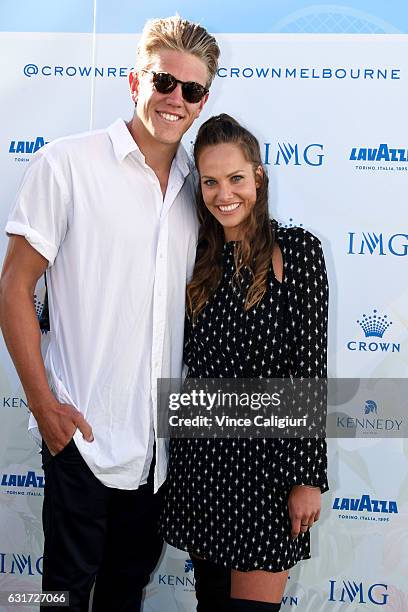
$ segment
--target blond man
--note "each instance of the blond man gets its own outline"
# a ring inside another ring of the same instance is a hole
[[[3,334],[26,393],[31,412],[30,428],[42,437],[43,465],[46,477],[43,518],[45,540],[43,590],[70,591],[70,611],[87,611],[91,589],[95,581],[93,611],[139,611],[143,590],[160,556],[162,541],[157,529],[161,487],[166,475],[166,450],[163,440],[155,439],[157,415],[156,379],[181,376],[185,286],[194,264],[197,233],[190,162],[179,140],[203,110],[217,67],[219,51],[216,41],[203,27],[175,17],[147,22],[138,47],[136,68],[129,76],[131,94],[137,108],[130,122],[119,120],[105,129],[56,140],[37,152],[26,173],[6,228],[10,239],[1,279],[0,310]],[[34,284],[47,271],[51,342],[44,362],[41,356],[40,333],[33,304]]]

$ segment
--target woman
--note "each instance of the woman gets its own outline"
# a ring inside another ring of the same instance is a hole
[[[206,121],[199,130],[194,148],[194,156],[200,179],[197,202],[200,225],[200,240],[193,277],[187,288],[187,308],[185,360],[190,378],[324,378],[326,373],[327,318],[328,292],[325,266],[320,241],[304,229],[279,227],[268,216],[268,179],[262,164],[259,145],[255,137],[228,115],[223,114]],[[205,439],[171,440],[167,497],[163,526],[165,541],[190,552],[195,570],[198,611],[279,611],[289,569],[299,561],[310,557],[309,529],[319,517],[321,492],[328,490],[326,474],[326,448],[324,439]],[[323,412],[312,416],[323,423]]]

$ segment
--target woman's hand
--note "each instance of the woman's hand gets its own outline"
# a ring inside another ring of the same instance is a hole
[[[315,487],[300,485],[296,485],[292,489],[289,495],[288,502],[289,515],[291,522],[291,531],[292,539],[296,539],[300,533],[304,533],[319,519],[321,506],[321,492],[319,487]]]

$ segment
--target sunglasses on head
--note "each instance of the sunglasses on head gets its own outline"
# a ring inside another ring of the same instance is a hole
[[[184,82],[175,78],[172,74],[165,72],[154,72],[156,71],[142,69],[142,71],[153,75],[153,84],[157,92],[164,94],[172,93],[180,82],[181,86],[183,99],[190,103],[197,103],[201,101],[203,97],[207,94],[209,90],[199,83],[192,81]]]

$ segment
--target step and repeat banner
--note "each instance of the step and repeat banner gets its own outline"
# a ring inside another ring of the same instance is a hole
[[[408,235],[407,212],[408,173],[408,46],[407,35],[384,15],[371,15],[361,11],[362,1],[355,8],[297,2],[297,11],[289,15],[263,6],[261,15],[234,12],[233,23],[222,6],[219,23],[214,2],[197,14],[181,2],[179,12],[185,17],[199,20],[217,35],[221,48],[220,67],[200,121],[224,111],[236,117],[258,136],[270,179],[270,214],[283,224],[307,227],[322,240],[330,283],[329,377],[374,379],[372,389],[353,406],[355,417],[340,414],[337,418],[338,437],[329,440],[329,492],[324,495],[320,522],[313,530],[312,559],[291,570],[281,609],[297,609],[303,612],[327,612],[386,609],[395,612],[408,611],[408,446],[405,438],[387,438],[388,430],[398,431],[406,415],[390,393],[389,401],[376,395],[375,379],[408,377]],[[19,183],[34,152],[54,138],[107,125],[120,116],[128,120],[133,113],[127,82],[144,18],[173,14],[175,8],[162,3],[131,20],[130,1],[125,2],[126,18],[119,18],[108,2],[102,2],[100,16],[97,2],[82,2],[82,11],[75,15],[68,5],[53,19],[44,14],[45,30],[32,10],[33,32],[15,6],[4,4],[0,48],[2,83],[0,139],[1,223],[3,228]],[[41,515],[44,481],[38,447],[26,432],[28,406],[10,359],[2,343],[0,355],[0,590],[39,590],[42,570],[42,538]],[[194,576],[188,553],[167,546],[146,593],[144,612],[190,612],[195,609]],[[183,140],[189,149],[198,127],[193,127]],[[41,312],[44,289],[37,287],[36,308]],[[7,237],[0,238],[1,255],[5,253]]]

